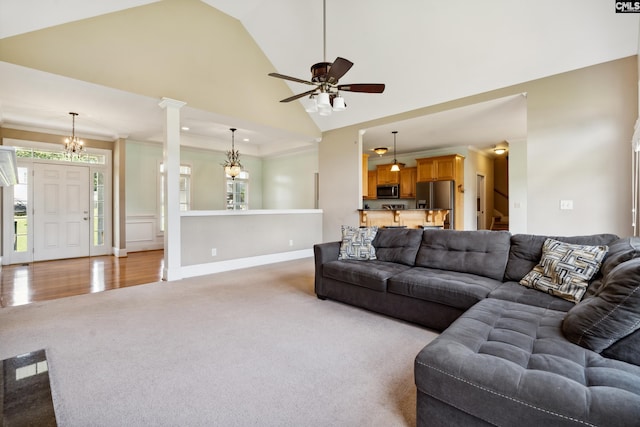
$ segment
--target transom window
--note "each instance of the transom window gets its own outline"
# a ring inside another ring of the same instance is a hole
[[[51,149],[34,148],[16,147],[16,156],[19,158],[31,159],[48,160],[60,161],[76,163],[91,164],[106,164],[106,156],[104,155],[92,153],[85,153],[69,157],[64,151]]]

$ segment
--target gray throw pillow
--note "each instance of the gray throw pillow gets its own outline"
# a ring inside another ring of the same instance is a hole
[[[594,296],[581,302],[569,310],[562,323],[562,330],[565,336],[569,341],[599,353],[611,346],[618,341],[640,329],[640,258],[635,258],[618,265],[604,278],[603,285]]]

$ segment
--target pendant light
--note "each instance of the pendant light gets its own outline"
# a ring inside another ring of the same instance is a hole
[[[396,136],[398,132],[399,131],[392,131],[392,133],[394,137],[394,159],[393,164],[391,168],[391,172],[398,172],[400,171],[400,167],[397,161],[396,156]]]
[[[84,142],[78,138],[75,134],[75,118],[79,114],[74,112],[68,112],[72,117],[72,134],[70,138],[65,138],[64,149],[68,157],[76,156],[81,153],[84,149]]]
[[[239,160],[239,151],[235,150],[234,141],[234,135],[237,128],[230,128],[232,135],[232,149],[227,152],[227,159],[223,165],[226,174],[230,176],[233,179],[240,174],[242,170],[242,166]]]

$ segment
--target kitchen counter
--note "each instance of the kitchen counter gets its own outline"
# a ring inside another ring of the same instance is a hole
[[[358,209],[358,211],[411,211],[433,211],[431,212],[440,211],[450,211],[446,209],[419,209],[415,208],[403,209],[379,208],[370,208],[368,209]]]
[[[441,227],[448,228],[448,223],[447,217],[451,211],[444,209],[394,209],[380,208],[378,209],[358,209],[360,218],[360,226],[397,227],[415,228],[432,227]]]

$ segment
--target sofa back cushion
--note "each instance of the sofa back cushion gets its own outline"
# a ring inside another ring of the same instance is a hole
[[[616,266],[628,260],[640,257],[640,237],[628,237],[618,239],[609,244],[609,250],[600,268],[600,273],[592,282],[586,292],[584,298],[592,297],[600,288],[603,282],[603,278],[607,276]]]
[[[511,247],[509,253],[504,280],[519,282],[526,275],[540,262],[542,255],[542,248],[546,239],[550,237],[555,240],[572,244],[597,246],[604,245],[608,245],[619,238],[612,234],[600,234],[584,236],[574,236],[570,237],[562,236],[547,236],[523,234],[518,234],[511,237]]]
[[[393,262],[411,266],[415,264],[416,257],[422,238],[422,230],[418,229],[392,229],[380,228],[372,244],[375,247],[377,259],[381,261]]]
[[[572,342],[596,352],[600,353],[622,339],[634,333],[640,329],[640,258],[635,258],[616,266],[603,280],[603,284],[594,297],[584,300],[568,311],[562,323],[562,330],[566,338]],[[622,354],[625,349],[619,349]],[[632,353],[637,353],[637,349]]]
[[[616,266],[631,259],[640,257],[640,237],[628,237],[616,240],[609,245],[609,251],[603,262],[600,270],[604,276],[608,275]]]
[[[479,275],[502,281],[504,275],[509,253],[511,233],[504,231],[464,231],[425,229],[422,236],[422,241],[416,259],[416,266],[446,270]]]

